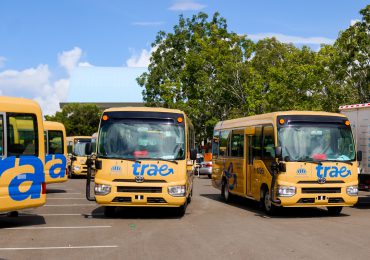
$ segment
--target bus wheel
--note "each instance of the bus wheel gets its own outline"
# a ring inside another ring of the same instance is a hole
[[[336,206],[332,207],[327,207],[327,208],[329,215],[334,216],[339,216],[343,208],[342,206]]]
[[[104,216],[107,217],[114,217],[115,215],[115,211],[116,207],[114,206],[105,206],[104,209]]]
[[[224,199],[226,203],[227,203],[231,202],[232,198],[232,194],[229,191],[229,187],[228,182],[225,178],[222,182],[221,193],[221,195]]]
[[[260,198],[264,201],[262,201],[263,208],[268,215],[272,215],[276,214],[277,208],[276,206],[272,204],[269,192],[270,191],[266,188],[263,192],[263,196]]]
[[[185,215],[187,207],[187,203],[188,204],[186,200],[185,204],[175,209],[175,212],[176,216],[181,217],[183,217]]]
[[[19,215],[18,211],[10,211],[12,212],[8,212],[7,215],[9,217],[18,217]]]

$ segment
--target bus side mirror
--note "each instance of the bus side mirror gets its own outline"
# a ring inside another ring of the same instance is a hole
[[[91,143],[86,143],[85,149],[85,153],[86,155],[90,155],[92,152],[92,147]]]
[[[197,153],[196,149],[191,149],[190,152],[190,159],[192,160],[196,160],[197,158]]]
[[[357,151],[357,161],[360,162],[362,161],[362,151]]]
[[[282,157],[282,147],[281,146],[277,146],[276,148],[275,146],[275,158],[279,158],[278,159]]]
[[[95,160],[95,169],[97,170],[101,170],[102,168],[102,160]]]

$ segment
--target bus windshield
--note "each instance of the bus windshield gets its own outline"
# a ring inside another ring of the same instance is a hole
[[[299,124],[282,127],[278,130],[278,140],[279,144],[282,148],[282,156],[285,161],[353,161],[355,158],[355,151],[351,129],[352,128],[341,125],[331,125],[309,124],[311,125],[304,124],[300,125]]]
[[[75,141],[74,148],[74,152],[76,156],[86,156],[85,150],[86,144],[91,142],[91,140],[89,139],[78,139]]]
[[[167,121],[144,119],[137,120],[133,119],[128,119],[126,120],[117,120],[104,124],[101,128],[99,133],[98,150],[98,156],[105,158],[136,159],[155,159],[180,160],[185,158],[185,143],[184,126],[176,125]]]

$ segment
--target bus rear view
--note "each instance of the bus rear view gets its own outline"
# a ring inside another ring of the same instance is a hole
[[[193,175],[192,170],[192,164],[187,165],[191,155],[196,156],[194,148],[194,133],[192,125],[184,113],[178,110],[155,108],[116,108],[104,111],[100,124],[97,141],[95,164],[96,171],[94,192],[97,203],[105,206],[105,214],[109,216],[113,215],[116,206],[145,206],[176,207],[180,215],[184,214],[191,195]]]

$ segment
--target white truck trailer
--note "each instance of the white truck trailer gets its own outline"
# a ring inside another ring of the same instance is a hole
[[[357,146],[357,150],[362,151],[362,160],[359,164],[359,188],[363,190],[370,190],[370,103],[363,104],[345,105],[339,107],[340,112],[346,115],[350,121],[352,128],[353,134],[356,141]]]

